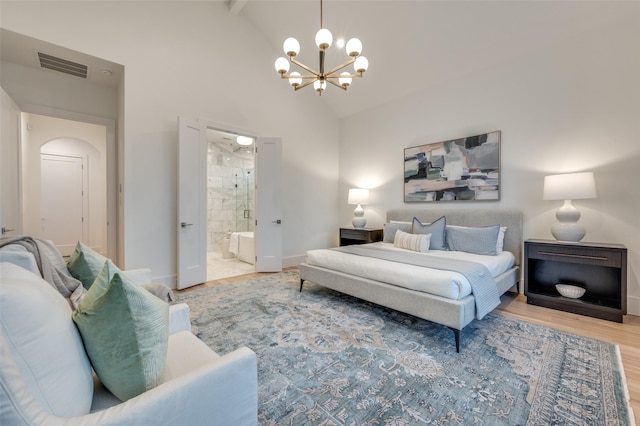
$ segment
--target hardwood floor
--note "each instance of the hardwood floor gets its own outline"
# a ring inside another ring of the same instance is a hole
[[[500,314],[596,339],[612,343],[619,346],[630,396],[631,404],[637,424],[640,424],[640,316],[626,315],[623,323],[618,323],[555,310],[526,304],[526,296],[507,293],[502,298],[502,304],[495,310]],[[209,282],[177,292],[179,293],[263,276],[269,273],[253,273]]]

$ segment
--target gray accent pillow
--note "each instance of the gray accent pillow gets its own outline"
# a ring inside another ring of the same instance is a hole
[[[497,253],[496,248],[498,236],[500,232],[500,225],[494,225],[483,227],[472,227],[450,226],[446,226],[446,241],[448,249],[454,251],[460,251],[483,255],[491,255],[495,256]]]
[[[396,223],[393,222],[389,223],[385,223],[383,231],[383,242],[393,243],[395,238],[396,230],[400,230],[404,232],[411,233],[411,223]]]
[[[444,215],[436,220],[429,224],[422,224],[418,219],[414,217],[412,223],[412,234],[432,234],[430,244],[430,250],[448,250],[445,241],[445,237],[446,219]]]

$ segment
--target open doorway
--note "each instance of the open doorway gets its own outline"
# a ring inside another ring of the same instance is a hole
[[[255,272],[255,261],[255,144],[253,138],[207,127],[206,133],[207,145],[207,280],[210,281]]]
[[[24,112],[21,115],[21,152],[21,189],[23,234],[52,241],[64,256],[70,256],[79,240],[99,252],[109,256],[109,237],[107,205],[108,183],[107,157],[109,153],[108,130],[106,125],[90,123]]]

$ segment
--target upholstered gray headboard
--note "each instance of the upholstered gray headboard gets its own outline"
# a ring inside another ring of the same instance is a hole
[[[442,216],[446,216],[446,222],[448,225],[469,226],[486,226],[499,224],[507,227],[504,240],[504,250],[508,250],[514,254],[516,264],[520,265],[522,253],[523,237],[522,212],[515,210],[488,210],[472,209],[468,210],[438,209],[392,209],[387,212],[387,221],[405,221],[410,222],[415,217],[422,222],[432,222]]]

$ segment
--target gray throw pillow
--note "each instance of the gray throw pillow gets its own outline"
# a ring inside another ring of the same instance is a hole
[[[383,236],[383,242],[394,243],[396,231],[400,230],[404,232],[411,233],[411,223],[399,222],[384,223]]]
[[[446,242],[449,250],[456,251],[460,251],[477,254],[486,255],[491,255],[495,256],[497,253],[496,248],[498,236],[500,232],[500,225],[482,227],[468,227],[446,226]]]
[[[445,237],[446,219],[444,215],[436,220],[429,224],[422,224],[418,219],[414,217],[412,223],[412,234],[431,234],[430,250],[448,250],[445,241]]]

